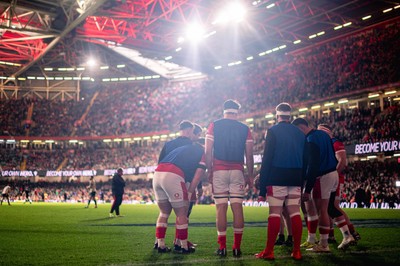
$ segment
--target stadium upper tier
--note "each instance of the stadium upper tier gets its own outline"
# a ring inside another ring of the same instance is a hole
[[[175,131],[177,123],[184,118],[200,122],[205,126],[212,120],[220,116],[221,112],[220,107],[222,102],[229,98],[239,99],[243,108],[241,114],[264,115],[280,102],[285,101],[293,105],[299,105],[311,102],[334,100],[341,96],[350,96],[363,90],[395,83],[400,81],[400,21],[385,25],[322,44],[296,54],[267,55],[266,60],[235,69],[217,71],[206,80],[159,84],[149,83],[136,84],[123,83],[106,87],[82,90],[81,95],[85,100],[60,102],[33,98],[0,100],[1,135],[20,136],[120,136],[154,132]]]

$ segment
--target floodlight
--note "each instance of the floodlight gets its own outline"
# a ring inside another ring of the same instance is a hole
[[[222,10],[219,14],[216,19],[212,24],[223,23],[225,23],[233,21],[238,22],[242,21],[245,17],[247,12],[245,7],[239,2],[234,2],[232,3],[231,3]]]
[[[246,14],[246,10],[244,6],[241,4],[237,2],[233,3],[232,2],[228,8],[229,15],[231,19],[238,22],[243,20],[244,19]]]
[[[184,37],[179,37],[177,41],[179,43],[185,42],[183,41],[185,40]]]
[[[92,58],[90,58],[89,60],[88,58],[87,65],[90,66],[95,66],[96,64],[96,60]]]
[[[202,39],[205,32],[205,30],[203,26],[197,23],[193,23],[193,24],[188,25],[186,32],[186,36],[188,40],[193,41],[198,41]]]

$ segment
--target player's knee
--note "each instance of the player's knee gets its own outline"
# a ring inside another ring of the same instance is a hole
[[[231,204],[242,204],[243,202],[243,197],[241,196],[231,196],[230,199],[229,198]]]
[[[217,205],[224,204],[228,204],[228,196],[224,197],[214,197],[215,204]]]
[[[174,210],[184,208],[189,206],[189,202],[187,201],[180,201],[176,202],[171,202],[171,205]]]
[[[296,207],[300,206],[300,197],[296,197],[298,198],[290,198],[286,200],[286,204],[287,208],[289,208],[293,206],[298,206]]]
[[[268,198],[267,198],[269,206],[274,207],[282,207],[284,202],[284,199],[276,198],[277,197],[268,196]]]
[[[167,213],[160,212],[159,217],[160,218],[168,219],[170,215],[171,214]]]
[[[331,203],[328,207],[328,213],[331,218],[335,218],[340,216],[343,214],[332,204]]]

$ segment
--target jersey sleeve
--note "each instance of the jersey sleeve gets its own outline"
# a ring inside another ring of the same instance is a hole
[[[213,122],[211,123],[210,124],[207,130],[206,136],[206,140],[209,140],[214,141],[214,124]]]
[[[333,144],[335,152],[337,152],[345,150],[345,148],[344,144],[340,141],[335,141]]]
[[[246,139],[246,143],[253,143],[253,139],[252,134],[250,128],[248,128],[247,138]]]

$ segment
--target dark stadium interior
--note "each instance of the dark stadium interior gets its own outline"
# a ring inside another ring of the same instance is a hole
[[[178,122],[189,119],[205,127],[222,113],[220,106],[228,98],[238,99],[242,106],[240,117],[253,131],[255,155],[261,156],[266,131],[274,122],[274,107],[281,102],[289,102],[295,110],[294,117],[304,117],[315,127],[321,123],[330,124],[335,136],[343,141],[348,149],[348,185],[342,201],[354,202],[355,190],[361,186],[372,193],[369,202],[399,202],[399,188],[395,186],[399,178],[400,154],[400,5],[391,1],[335,0],[309,0],[246,1],[247,17],[241,23],[233,20],[224,23],[218,19],[218,11],[226,5],[226,1],[199,1],[177,0],[168,6],[166,1],[96,0],[88,1],[64,0],[0,1],[0,147],[1,187],[12,178],[17,196],[19,183],[28,178],[33,183],[38,202],[42,193],[47,195],[46,200],[59,200],[66,190],[71,200],[78,201],[87,196],[84,183],[89,180],[84,176],[56,178],[57,183],[47,182],[46,171],[105,170],[119,167],[137,169],[128,185],[127,200],[152,201],[151,173],[140,174],[139,167],[154,167],[164,142],[176,136]],[[196,44],[188,40],[177,42],[185,33],[185,27],[194,21],[204,25],[202,41]],[[361,154],[354,153],[355,145],[389,142],[392,148]],[[102,176],[100,186],[107,202],[110,198],[109,176]],[[34,171],[41,174],[27,178],[20,171]],[[212,202],[209,190],[205,195],[204,203]],[[98,62],[93,67],[88,64],[91,57]],[[5,171],[15,171],[11,176]]]

